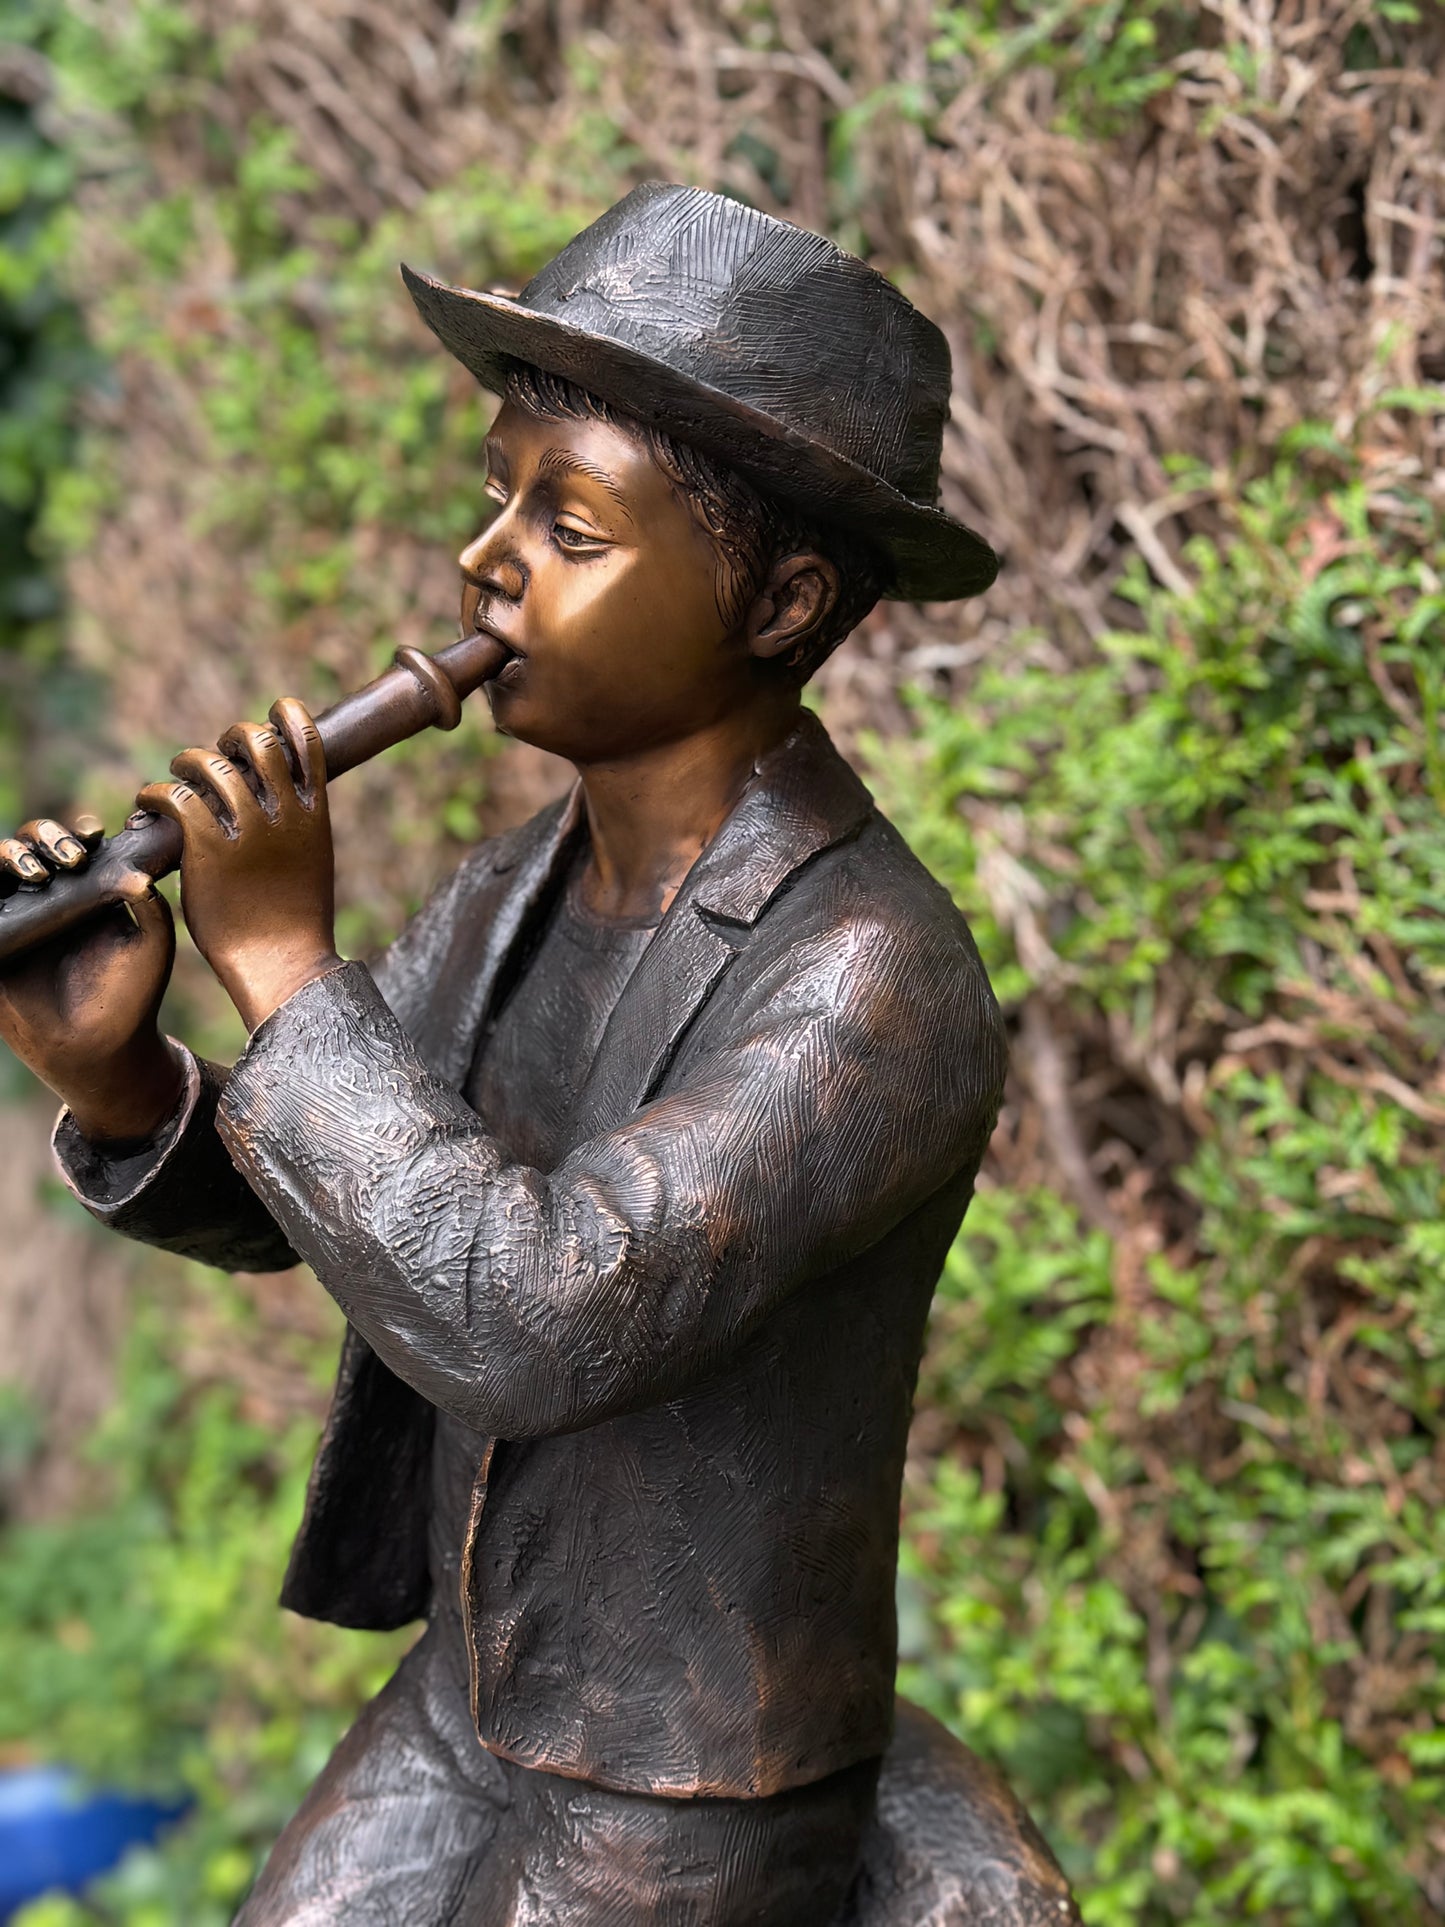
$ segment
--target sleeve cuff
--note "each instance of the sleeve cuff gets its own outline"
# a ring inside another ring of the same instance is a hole
[[[174,1112],[151,1138],[120,1155],[84,1138],[76,1127],[69,1108],[61,1108],[50,1141],[60,1176],[73,1195],[92,1212],[113,1213],[132,1203],[162,1172],[193,1118],[201,1088],[200,1066],[193,1053],[172,1036],[166,1040],[182,1061],[185,1077],[183,1096]]]

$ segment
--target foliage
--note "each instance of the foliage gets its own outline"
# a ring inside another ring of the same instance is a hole
[[[1051,73],[1057,90],[1056,126],[1071,133],[1104,134],[1118,130],[1148,101],[1173,87],[1178,76],[1169,59],[1192,43],[1199,30],[1199,10],[1166,0],[1026,0],[1019,6],[1004,0],[987,0],[983,5],[949,6],[938,10],[932,56],[945,65],[960,61],[981,72],[991,84],[1024,65]]]
[[[65,253],[64,205],[75,178],[75,156],[43,130],[36,118],[37,73],[18,61],[12,77],[0,80],[0,818],[11,822],[23,803],[45,805],[63,781],[71,736],[91,715],[89,679],[67,671],[61,646],[59,586],[40,530],[52,495],[72,458],[74,393],[93,366],[78,310],[56,274]],[[39,15],[19,18],[9,32],[29,28],[29,39],[44,43],[46,20]]]
[[[1445,669],[1445,534],[1438,511],[1406,482],[1371,484],[1365,420],[1352,447],[1318,431],[1296,437],[1266,476],[1231,487],[1222,540],[1191,543],[1189,592],[1161,592],[1130,572],[1141,627],[1108,635],[1096,660],[1070,673],[1028,658],[987,668],[962,706],[920,698],[918,742],[878,747],[885,796],[902,828],[969,910],[997,986],[1015,1007],[1041,998],[1084,1043],[1123,1031],[1160,1107],[1182,1116],[1191,1151],[1172,1165],[1116,1109],[1112,1130],[1079,1098],[1080,1129],[1112,1147],[1145,1212],[1108,1235],[1044,1192],[1002,1184],[981,1194],[946,1272],[923,1392],[958,1431],[912,1494],[907,1559],[913,1651],[905,1682],[1010,1769],[1079,1876],[1098,1927],[1254,1918],[1348,1924],[1438,1917],[1445,1784],[1439,1722],[1445,1658],[1445,1395],[1441,1053],[1445,1032],[1439,688]]]
[[[159,1852],[138,1851],[98,1890],[95,1906],[135,1927],[226,1927],[263,1851],[322,1764],[355,1706],[383,1683],[398,1655],[398,1641],[312,1625],[279,1612],[274,1597],[299,1512],[316,1431],[312,1414],[277,1417],[260,1390],[205,1372],[199,1359],[244,1360],[260,1339],[254,1310],[240,1292],[193,1267],[168,1266],[138,1304],[115,1404],[90,1448],[106,1471],[111,1496],[104,1510],[8,1530],[0,1573],[0,1749],[35,1743],[109,1784],[189,1796],[196,1810]],[[272,1359],[289,1346],[306,1375],[318,1378],[335,1355],[339,1315],[325,1340],[287,1341],[272,1325],[264,1340]],[[31,1927],[96,1920],[93,1908],[55,1899],[26,1911]]]

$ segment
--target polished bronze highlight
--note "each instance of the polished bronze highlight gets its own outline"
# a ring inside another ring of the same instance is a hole
[[[138,810],[116,836],[101,842],[91,829],[82,837],[46,838],[41,820],[25,826],[13,843],[16,851],[6,866],[13,893],[0,901],[0,964],[15,960],[34,947],[58,937],[134,895],[137,877],[153,881],[180,868],[183,840],[179,825],[165,816]],[[396,650],[393,666],[316,717],[328,782],[428,727],[450,730],[460,723],[462,701],[503,668],[510,652],[491,635],[476,631],[430,656],[409,646]],[[70,845],[89,842],[90,853],[66,864]],[[57,858],[53,874],[40,857],[53,855]],[[71,829],[87,829],[78,819]]]

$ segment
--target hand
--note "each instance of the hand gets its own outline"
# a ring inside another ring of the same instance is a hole
[[[171,762],[176,783],[148,785],[136,796],[139,808],[173,818],[183,830],[181,903],[190,934],[251,1030],[303,985],[339,964],[334,937],[334,865],[327,799],[324,755],[315,724],[301,703],[288,698],[272,706],[269,726],[238,722],[218,740],[216,750],[186,749]]]
[[[180,1064],[159,1033],[158,1014],[174,957],[174,930],[169,908],[139,873],[127,903],[89,921],[76,932],[31,951],[0,970],[0,1038],[68,1105],[83,1136],[98,1142],[146,1139],[153,1134],[177,1106],[185,1084]],[[0,843],[0,893],[22,886],[45,888],[56,872],[83,869],[102,834],[98,818],[79,817],[71,827],[46,819],[34,820]]]

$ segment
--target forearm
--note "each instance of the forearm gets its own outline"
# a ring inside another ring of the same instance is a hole
[[[669,1396],[719,1363],[791,1289],[864,1249],[960,1167],[957,1142],[930,1134],[929,1096],[912,1063],[890,1064],[886,1042],[841,1038],[836,1012],[790,1009],[785,1028],[754,1024],[680,1089],[609,1134],[581,1145],[550,1175],[503,1163],[478,1114],[426,1068],[361,967],[353,965],[303,989],[258,1031],[233,1073],[219,1118],[231,1154],[355,1327],[390,1369],[430,1401],[480,1430],[512,1438],[573,1429]],[[889,1101],[894,1077],[911,1102],[905,1112]]]
[[[429,1074],[360,965],[294,996],[259,1032],[234,1072],[218,1121],[229,1150],[353,1324],[387,1366],[430,1401],[484,1431],[513,1436],[564,1429],[596,1396],[585,1369],[585,1348],[572,1342],[559,1313],[568,1274],[594,1292],[619,1243],[615,1236],[588,1236],[568,1198],[535,1172],[504,1166],[480,1119],[457,1093]]]

